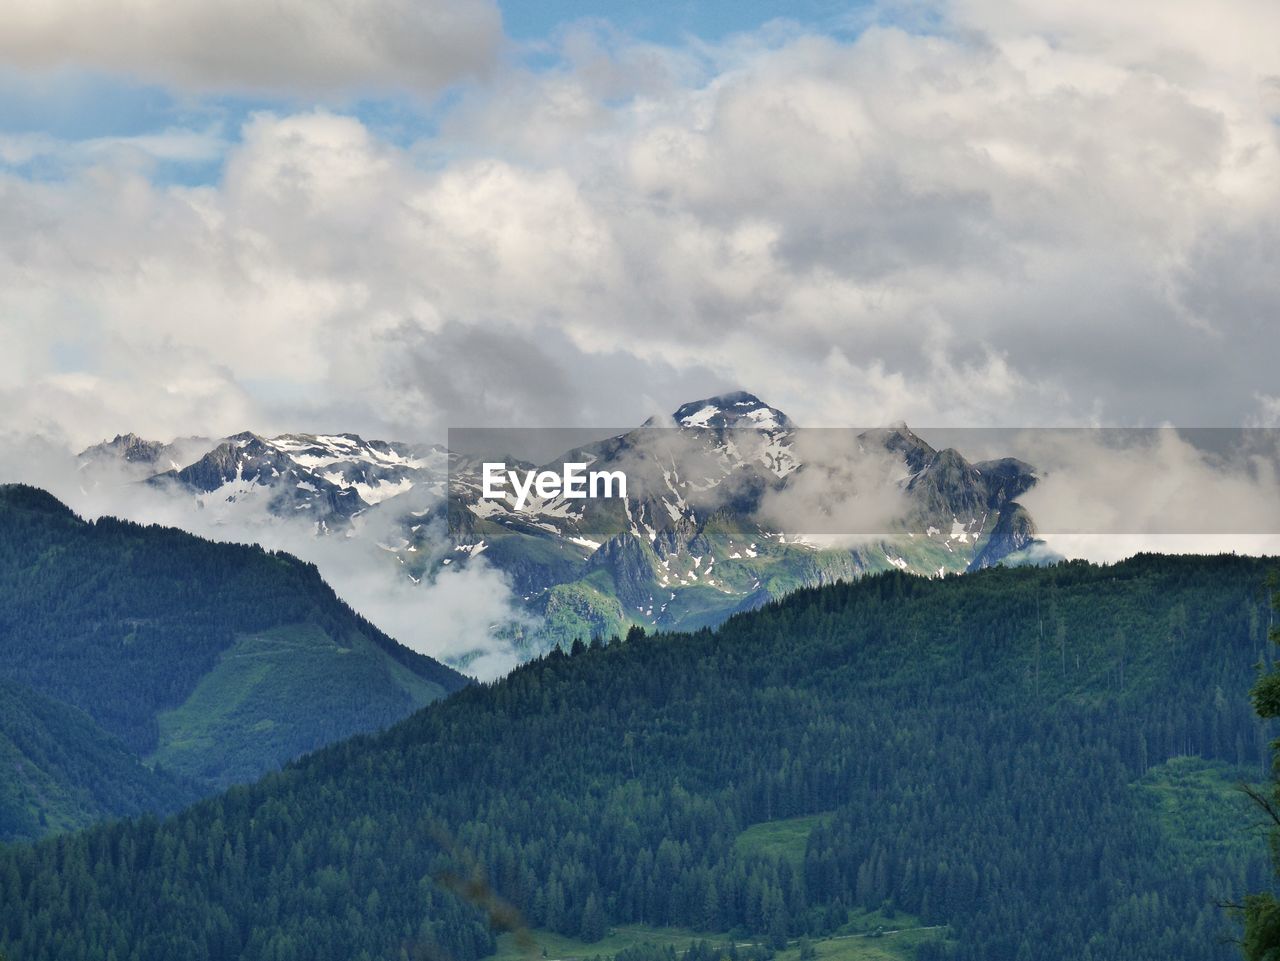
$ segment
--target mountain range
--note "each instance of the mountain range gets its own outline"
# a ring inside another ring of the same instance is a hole
[[[566,452],[542,467],[552,469],[566,461],[586,462],[594,470],[624,472],[630,482],[626,500],[535,499],[519,512],[503,501],[480,500],[480,478],[474,462],[452,471],[448,519],[457,563],[479,556],[510,575],[521,598],[545,618],[543,636],[554,641],[624,633],[630,626],[684,631],[717,624],[735,612],[750,609],[799,589],[895,568],[931,576],[976,569],[1019,558],[1034,542],[1034,524],[1015,499],[1035,483],[1033,468],[1015,459],[970,463],[954,449],[936,450],[905,427],[866,431],[806,431],[752,395],[742,392],[692,402],[677,409],[668,425],[652,421],[635,430]],[[894,502],[883,517],[849,517],[849,508],[882,500],[888,493]]]
[[[450,567],[484,563],[504,573],[532,621],[497,627],[510,633],[526,656],[580,639],[624,634],[631,628],[686,630],[713,624],[798,589],[895,568],[935,576],[1040,557],[1033,519],[1016,499],[1037,481],[1033,467],[1012,458],[971,463],[955,449],[936,449],[905,426],[865,431],[806,430],[750,393],[738,392],[685,403],[669,418],[582,445],[542,465],[512,460],[511,468],[532,469],[581,460],[596,469],[624,469],[631,483],[625,501],[535,499],[522,510],[481,497],[480,457],[434,445],[368,440],[354,434],[260,436],[246,432],[214,442],[190,439],[165,445],[125,434],[80,455],[85,471],[113,460],[150,485],[181,492],[191,508],[226,524],[302,520],[317,534],[375,541],[402,576],[418,583]],[[861,504],[892,500],[893,516],[853,520]]]
[[[171,809],[204,793],[258,777],[299,755],[352,734],[377,730],[468,683],[458,672],[397,644],[340,601],[312,565],[256,547],[209,542],[182,531],[103,518],[87,523],[44,491],[20,485],[0,486],[0,755],[11,773],[0,795],[0,836],[33,836],[110,816]]]

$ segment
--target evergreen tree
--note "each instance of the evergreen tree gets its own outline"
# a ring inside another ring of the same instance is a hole
[[[1280,900],[1272,892],[1262,891],[1248,895],[1241,907],[1245,929],[1242,947],[1246,961],[1280,961]],[[1245,787],[1251,798],[1271,822],[1271,846],[1274,869],[1280,875],[1280,740],[1272,742],[1273,756],[1272,782],[1267,789]],[[1266,721],[1280,717],[1280,667],[1274,667],[1259,679],[1252,692],[1253,704],[1258,715]],[[1273,572],[1267,582],[1273,611],[1280,610],[1280,574]],[[1269,640],[1280,644],[1280,626],[1272,625],[1268,631]]]

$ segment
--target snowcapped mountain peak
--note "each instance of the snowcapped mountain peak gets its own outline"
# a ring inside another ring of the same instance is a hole
[[[750,393],[737,391],[685,403],[671,416],[561,454],[562,463],[590,462],[593,470],[622,471],[628,482],[625,498],[534,498],[522,510],[483,494],[481,459],[442,447],[369,439],[353,433],[292,433],[269,437],[246,431],[218,441],[191,441],[194,457],[181,459],[166,446],[156,463],[131,463],[130,450],[145,455],[149,443],[126,434],[84,453],[86,468],[97,451],[162,487],[185,495],[215,523],[272,523],[294,517],[318,532],[376,544],[413,583],[469,564],[478,555],[508,578],[530,611],[547,617],[534,646],[570,637],[623,633],[630,622],[676,630],[704,626],[801,586],[851,578],[890,567],[930,574],[987,567],[1026,549],[1036,538],[1034,523],[1016,499],[1036,482],[1031,466],[1011,458],[971,463],[953,448],[936,449],[903,423],[855,434],[803,432],[783,413]],[[899,508],[879,533],[840,539],[847,501],[881,482],[886,491],[867,490]]]
[[[729,429],[785,430],[793,426],[789,418],[782,412],[766,404],[757,397],[745,391],[737,391],[684,404],[674,412],[673,419],[677,425],[690,428]]]
[[[443,495],[448,460],[443,448],[364,439],[355,434],[287,434],[269,438],[245,431],[205,446],[201,456],[184,467],[177,463],[150,478],[156,484],[175,483],[191,492],[204,507],[253,503],[266,506],[269,513],[279,516],[300,516],[314,520],[318,530],[328,530],[347,521],[373,505],[415,489],[438,497]]]

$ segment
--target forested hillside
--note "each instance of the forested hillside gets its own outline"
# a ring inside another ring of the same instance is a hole
[[[0,770],[0,841],[34,837],[50,832],[78,827],[104,816],[134,815],[149,811],[172,811],[200,796],[196,786],[143,765],[138,758],[79,711],[11,681],[0,679]]]
[[[42,490],[13,485],[0,487],[0,676],[74,709],[80,720],[62,728],[85,744],[87,720],[101,729],[95,737],[211,787],[249,780],[306,751],[356,733],[379,729],[466,683],[456,672],[398,645],[341,603],[311,565],[254,547],[209,542],[179,531],[104,518],[88,524]],[[50,810],[63,805],[56,792],[44,798]],[[127,811],[107,804],[98,814]]]
[[[1262,776],[1267,737],[1246,696],[1259,661],[1269,661],[1264,560],[1142,556],[1109,568],[1077,562],[1044,569],[997,569],[934,581],[895,572],[806,592],[695,635],[644,637],[545,656],[493,685],[472,687],[379,735],[356,737],[167,820],[114,824],[0,853],[0,947],[15,959],[353,959],[429,957],[473,961],[494,949],[490,920],[597,939],[615,922],[673,925],[774,941],[837,930],[853,912],[876,907],[948,927],[916,957],[962,961],[1199,961],[1234,958],[1230,922],[1215,903],[1268,884],[1265,847],[1232,805],[1232,779]],[[796,832],[807,840],[789,851],[759,840]]]

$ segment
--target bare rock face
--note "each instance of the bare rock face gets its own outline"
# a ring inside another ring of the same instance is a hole
[[[532,651],[605,632],[625,634],[629,627],[681,630],[716,624],[733,614],[799,589],[895,568],[931,577],[1031,559],[1036,539],[1035,522],[1016,500],[1037,482],[1032,466],[1011,457],[972,463],[954,448],[936,449],[904,424],[862,431],[808,431],[753,394],[738,391],[684,403],[669,416],[567,452],[544,465],[522,464],[522,468],[559,471],[565,463],[586,463],[594,471],[622,471],[627,479],[626,498],[535,497],[520,506],[483,496],[481,460],[439,447],[366,439],[354,434],[288,434],[270,438],[247,432],[206,444],[195,457],[175,465],[174,448],[125,434],[84,453],[86,458],[106,457],[151,471],[150,482],[188,493],[195,507],[224,514],[229,524],[247,517],[306,520],[320,534],[341,532],[344,543],[374,542],[393,567],[415,583],[479,563],[499,570],[528,612],[552,626],[529,642]],[[866,480],[858,464],[879,465],[871,483],[885,486],[902,513],[877,534],[843,537],[832,505],[861,493]],[[770,510],[798,491],[815,499],[807,516]]]

